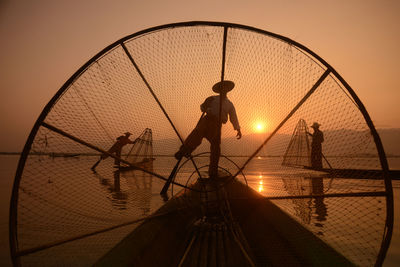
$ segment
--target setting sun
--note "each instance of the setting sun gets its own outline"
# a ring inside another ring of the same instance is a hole
[[[260,133],[265,132],[266,128],[266,124],[263,122],[258,121],[258,122],[255,123],[253,127],[255,132]]]

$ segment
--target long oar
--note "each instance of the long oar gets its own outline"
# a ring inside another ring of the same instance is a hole
[[[175,176],[180,163],[182,159],[182,157],[179,159],[178,160],[171,173],[164,185],[160,193],[161,195],[165,195],[171,183]]]
[[[322,156],[325,160],[331,170],[333,170],[333,169],[329,162],[326,158],[322,152],[321,151]]]
[[[174,178],[178,169],[180,163],[183,157],[182,157],[180,158],[179,158],[176,164],[170,174],[167,181],[165,183],[160,193],[161,195],[165,195],[168,190],[168,189]],[[203,112],[198,122],[198,124],[203,117],[205,113],[206,112]]]

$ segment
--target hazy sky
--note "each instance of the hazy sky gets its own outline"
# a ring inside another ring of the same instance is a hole
[[[97,0],[90,1],[76,0],[0,0],[0,108],[0,151],[21,151],[32,126],[45,105],[71,75],[88,60],[106,46],[125,36],[150,27],[169,23],[198,20],[216,21],[237,23],[251,26],[286,36],[306,46],[327,61],[350,85],[365,105],[377,128],[400,128],[400,82],[399,68],[400,56],[399,50],[400,38],[400,1],[394,0],[331,0],[327,1],[315,0],[272,1],[264,0],[171,0],[147,0],[113,1]]]

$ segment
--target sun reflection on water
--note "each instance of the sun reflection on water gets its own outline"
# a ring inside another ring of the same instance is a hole
[[[263,182],[262,178],[264,177],[261,175],[259,175],[258,178],[261,179],[258,184],[259,184],[258,187],[258,192],[260,192],[264,191]]]

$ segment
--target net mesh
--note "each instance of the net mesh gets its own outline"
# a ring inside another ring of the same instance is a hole
[[[137,138],[135,140],[128,153],[125,158],[127,161],[135,165],[139,165],[149,163],[153,160],[153,147],[152,134],[152,130],[148,128],[146,128],[142,134]]]
[[[300,119],[296,127],[284,155],[282,164],[287,166],[291,166],[296,167],[294,166],[305,167],[311,167],[311,152],[310,143],[308,135],[308,129],[307,125],[304,120]]]
[[[159,194],[165,182],[160,177],[168,178],[176,162],[173,155],[195,126],[201,116],[200,105],[212,92],[211,87],[221,79],[224,27],[216,25],[167,27],[134,36],[114,46],[88,63],[87,67],[65,86],[46,114],[40,118],[43,122],[34,134],[31,146],[26,152],[26,162],[20,167],[21,177],[16,177],[18,186],[12,206],[17,212],[13,223],[16,257],[23,265],[51,266],[62,262],[66,265],[91,265],[135,228],[141,220],[150,215],[165,203]],[[236,108],[243,137],[236,141],[236,134],[229,122],[222,127],[221,154],[220,167],[232,174],[238,173],[237,178],[264,196],[322,240],[357,265],[370,266],[375,264],[385,235],[386,217],[386,189],[383,175],[376,172],[382,169],[374,139],[362,113],[354,100],[336,76],[330,73],[292,114],[288,116],[325,73],[326,67],[305,50],[292,43],[261,32],[230,25],[227,32],[224,79],[235,81],[235,88],[227,95]],[[112,157],[104,158],[94,173],[90,168],[102,154],[93,147],[106,151],[115,144],[115,138],[128,131],[136,138],[135,143],[122,146],[121,158],[135,164],[150,159],[151,165],[139,165],[143,170],[115,171]],[[316,121],[320,123],[325,139],[322,148],[324,157],[322,171],[298,166],[309,166],[306,125]],[[205,139],[193,154],[204,153],[184,163],[177,173],[176,182],[184,185],[195,180],[197,171],[204,172],[208,164],[209,144]],[[74,140],[46,126],[50,125],[75,138]],[[180,186],[176,184],[168,192],[173,194],[179,191]],[[321,198],[301,198],[301,196],[326,195]],[[290,237],[301,240],[301,236]]]

